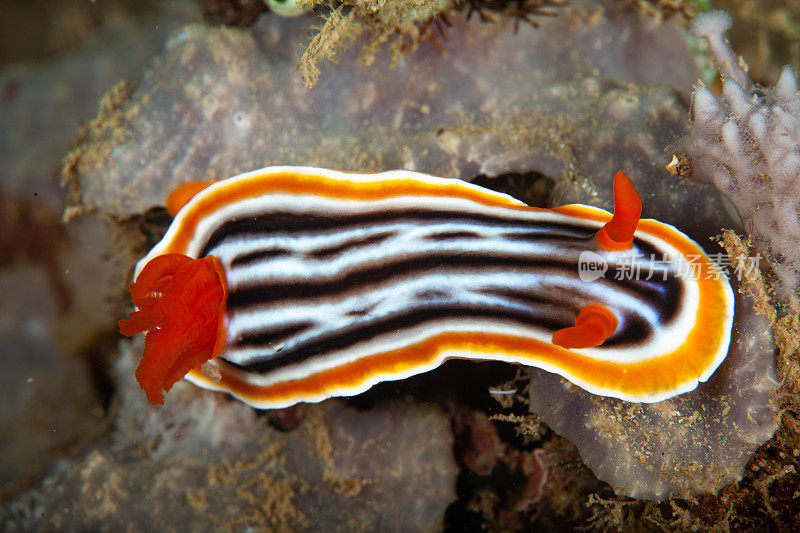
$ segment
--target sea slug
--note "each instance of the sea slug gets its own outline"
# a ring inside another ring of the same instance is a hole
[[[144,355],[135,375],[152,403],[164,403],[163,393],[184,376],[204,388],[226,391],[257,408],[274,408],[361,393],[378,382],[401,379],[434,369],[448,358],[496,360],[538,367],[558,374],[590,392],[631,401],[654,402],[692,390],[711,375],[728,352],[733,314],[733,295],[726,276],[695,242],[668,224],[639,219],[642,201],[622,171],[614,177],[615,213],[577,204],[549,210],[529,207],[510,197],[462,181],[403,171],[361,175],[307,167],[268,167],[214,183],[190,183],[175,189],[166,203],[176,218],[162,241],[138,263],[130,289],[136,310],[119,327],[125,336],[147,331]]]

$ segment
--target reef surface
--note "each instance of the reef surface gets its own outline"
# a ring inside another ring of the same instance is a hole
[[[392,69],[359,67],[354,51],[344,53],[313,90],[302,89],[293,73],[299,58],[279,44],[293,41],[307,22],[265,18],[248,31],[191,25],[172,38],[135,89],[114,93],[68,160],[65,173],[76,191],[73,210],[91,209],[122,218],[161,204],[170,190],[184,181],[219,178],[270,164],[305,164],[359,171],[404,168],[464,178],[536,171],[556,180],[555,203],[586,203],[610,208],[610,177],[623,167],[643,193],[644,216],[674,223],[710,249],[710,237],[736,222],[727,214],[714,190],[678,182],[663,169],[664,148],[685,133],[685,107],[676,93],[685,92],[697,75],[687,47],[675,26],[650,24],[632,19],[603,18],[586,3],[540,27],[511,31],[510,21],[492,24],[456,19],[449,28],[445,53],[427,42]],[[717,388],[701,389],[661,408],[672,415],[660,419],[643,415],[615,428],[603,428],[634,407],[586,396],[581,408],[591,420],[586,438],[577,434],[587,427],[575,418],[575,396],[532,382],[532,407],[559,433],[570,436],[596,473],[624,494],[651,499],[713,491],[738,478],[754,449],[776,429],[775,411],[769,401],[776,384],[772,371],[773,350],[768,326],[754,317],[751,304],[739,305],[737,332],[729,362],[715,376]],[[632,44],[644,39],[661,44],[649,54],[632,54]],[[546,409],[542,402],[573,406],[567,417]],[[569,32],[571,47],[562,47],[555,37]],[[736,386],[744,381],[758,384],[744,390]],[[663,443],[655,447],[654,432]]]
[[[515,34],[512,19],[490,23],[454,17],[443,51],[427,41],[389,70],[388,50],[368,69],[359,64],[356,48],[346,51],[313,89],[304,89],[296,74],[298,51],[292,44],[308,31],[311,20],[263,18],[248,30],[190,25],[170,39],[163,53],[156,58],[134,90],[114,92],[72,153],[64,173],[75,189],[74,207],[95,209],[122,218],[162,204],[166,194],[176,186],[190,180],[219,179],[272,164],[300,164],[355,171],[377,171],[400,168],[465,179],[514,172],[538,171],[555,178],[563,174],[585,150],[580,119],[610,91],[622,96],[628,84],[663,84],[685,93],[695,78],[692,59],[677,26],[657,26],[620,11],[613,20],[602,17],[603,7],[587,2],[539,27],[520,26]],[[640,40],[659,44],[648,51],[633,48]],[[570,47],[560,44],[564,35],[569,34]],[[587,141],[598,132],[585,130]]]
[[[128,310],[122,292],[132,264],[164,230],[163,202],[170,189],[185,181],[220,178],[269,164],[299,164],[367,171],[403,168],[479,181],[538,205],[580,202],[610,208],[610,177],[625,168],[643,195],[645,215],[678,225],[712,253],[720,251],[708,238],[737,223],[713,188],[676,179],[662,168],[687,132],[688,94],[698,72],[679,24],[652,20],[609,2],[577,1],[534,27],[501,17],[493,23],[453,16],[441,42],[426,41],[390,68],[389,51],[381,50],[371,68],[360,64],[358,46],[343,52],[337,64],[326,65],[314,90],[304,90],[296,65],[314,16],[290,20],[263,14],[250,29],[224,28],[196,21],[173,34],[139,78],[139,67],[92,82],[91,107],[117,77],[127,78],[103,97],[98,114],[81,131],[62,170],[70,191],[65,213],[77,258],[72,264],[57,255],[54,266],[70,265],[83,276],[66,290],[88,310],[54,333],[36,330],[37,319],[58,316],[57,291],[47,290],[47,267],[32,281],[15,270],[3,283],[38,286],[42,305],[25,312],[42,352],[59,362],[36,358],[21,366],[28,345],[12,336],[3,337],[21,369],[10,374],[15,398],[22,397],[34,363],[45,369],[73,368],[38,378],[52,394],[34,393],[40,411],[66,404],[58,424],[46,420],[43,427],[67,434],[42,451],[24,445],[37,432],[33,411],[0,419],[4,426],[23,428],[4,443],[2,464],[39,465],[13,474],[0,509],[0,518],[13,530],[86,524],[101,529],[136,521],[147,527],[258,527],[312,529],[320,523],[339,524],[341,529],[438,530],[443,525],[510,529],[566,527],[678,529],[719,525],[733,515],[738,524],[785,523],[787,510],[769,507],[793,481],[791,451],[798,430],[786,425],[745,469],[745,462],[776,429],[774,348],[769,320],[757,315],[747,296],[739,295],[734,341],[728,359],[710,381],[689,395],[647,406],[594,397],[538,369],[511,381],[511,392],[499,383],[510,377],[496,365],[448,365],[431,375],[380,387],[351,401],[335,400],[295,411],[262,415],[221,395],[180,384],[164,410],[145,405],[131,372],[140,344],[117,343],[114,322]],[[62,201],[52,169],[70,141],[67,127],[50,149],[33,144],[38,128],[0,147],[13,168],[27,169],[0,184],[18,197],[46,186],[51,213]],[[11,125],[59,104],[58,93],[24,88],[11,113],[0,101],[0,119]],[[70,76],[40,71],[36,88]],[[71,360],[52,348],[50,338],[67,339]],[[625,495],[666,500],[661,504],[630,500]],[[69,124],[91,115],[89,111],[68,119]],[[500,391],[494,404],[485,388]],[[32,298],[15,291],[13,302]],[[81,91],[80,79],[66,84]],[[101,282],[93,265],[103,265]],[[29,460],[23,451],[45,460]]]

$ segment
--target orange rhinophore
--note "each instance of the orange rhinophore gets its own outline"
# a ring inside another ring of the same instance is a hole
[[[590,305],[580,311],[576,319],[576,325],[556,331],[553,335],[553,344],[569,349],[587,348],[599,346],[614,333],[617,327],[617,320],[611,311],[601,305]]]
[[[613,184],[614,202],[614,211],[612,219],[601,228],[597,235],[601,247],[607,250],[626,250],[632,248],[633,238],[639,222],[642,209],[641,200],[629,177],[620,170],[615,176]]]
[[[642,203],[629,178],[620,172],[614,178],[614,213],[580,204],[539,210],[508,196],[464,182],[406,171],[360,174],[306,167],[269,167],[216,182],[183,185],[170,195],[167,206],[176,217],[163,239],[139,263],[130,289],[136,310],[119,325],[124,336],[146,331],[145,352],[135,375],[151,402],[164,403],[164,392],[183,376],[201,387],[228,392],[257,408],[275,408],[361,393],[378,382],[401,379],[434,369],[450,358],[504,361],[553,371],[592,393],[649,403],[687,392],[709,378],[727,354],[733,318],[733,294],[728,280],[697,244],[672,226],[652,220],[639,220]]]

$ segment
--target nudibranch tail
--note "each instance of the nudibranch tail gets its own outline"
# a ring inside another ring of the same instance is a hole
[[[613,313],[603,305],[589,305],[581,310],[576,319],[576,325],[556,331],[553,335],[552,341],[554,345],[570,349],[589,348],[599,346],[614,333],[617,328],[618,322]]]
[[[620,171],[615,175],[613,184],[614,204],[614,211],[612,219],[599,230],[598,237],[601,247],[607,250],[630,250],[633,245],[633,238],[639,222],[642,209],[642,202],[629,177],[624,172]]]
[[[136,309],[128,319],[118,322],[122,335],[130,336],[146,331],[144,355],[134,374],[150,402],[161,405],[164,401],[163,391],[168,391],[191,370],[219,354],[224,344],[224,320],[226,293],[225,273],[215,256],[193,259],[185,255],[172,253],[157,256],[146,264],[129,288]]]

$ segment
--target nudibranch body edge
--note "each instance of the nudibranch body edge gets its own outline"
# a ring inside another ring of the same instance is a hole
[[[615,178],[615,214],[590,206],[572,205],[549,210],[529,207],[514,198],[458,180],[399,170],[375,174],[357,174],[307,167],[268,167],[214,183],[179,187],[169,200],[176,217],[165,236],[137,265],[132,290],[137,311],[120,325],[125,334],[148,331],[142,365],[154,369],[136,377],[156,404],[188,366],[187,379],[204,388],[227,392],[255,407],[265,409],[358,394],[383,381],[402,379],[436,368],[449,358],[503,361],[537,367],[558,374],[590,392],[637,402],[655,402],[690,391],[711,375],[727,354],[733,318],[733,295],[727,279],[699,245],[673,227],[653,220],[638,220],[637,196],[625,175]],[[187,289],[200,291],[190,317],[163,302],[170,292],[188,294]],[[157,264],[186,263],[178,257],[207,261],[201,270],[205,285],[186,278],[187,265],[168,272]],[[205,359],[219,371],[213,380],[199,366]],[[145,277],[152,286],[136,287]]]

